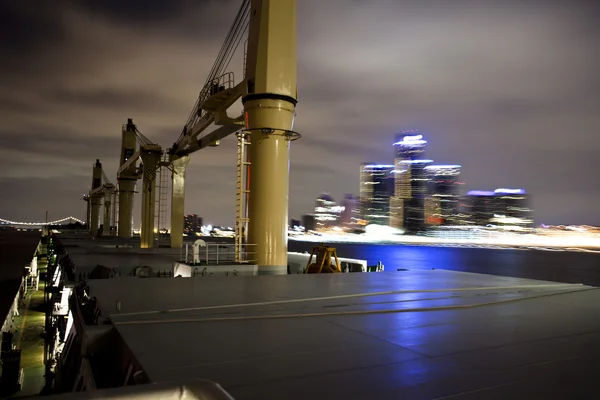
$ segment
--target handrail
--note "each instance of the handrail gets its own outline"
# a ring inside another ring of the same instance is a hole
[[[228,242],[206,242],[202,245],[197,246],[192,243],[185,243],[180,254],[181,261],[189,265],[218,265],[224,263],[233,264],[250,264],[256,261],[254,257],[257,251],[252,251],[255,244],[241,244],[242,252],[242,261],[236,260],[236,244]]]
[[[186,127],[188,130],[192,128],[196,122],[202,115],[202,106],[208,98],[222,91],[235,87],[235,80],[233,72],[227,72],[213,79],[206,83],[202,89],[195,104],[194,109],[195,110],[188,120]]]

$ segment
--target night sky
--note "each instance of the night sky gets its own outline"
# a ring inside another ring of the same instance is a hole
[[[298,0],[298,29],[299,99],[295,129],[304,136],[291,147],[290,218],[311,211],[316,197],[326,190],[338,201],[346,193],[358,194],[360,162],[393,162],[393,135],[404,128],[419,128],[429,142],[428,157],[439,163],[462,164],[464,189],[525,188],[532,194],[537,223],[586,223],[600,225],[600,182],[596,160],[600,151],[600,34],[598,6],[592,1],[478,0]],[[93,162],[99,157],[109,178],[116,182],[121,126],[130,116],[143,134],[167,148],[177,139],[237,12],[241,1],[118,1],[13,1],[0,1],[0,135],[2,142],[0,150],[0,217],[20,221],[43,220],[46,209],[51,219],[72,215],[85,219],[85,204],[80,197],[89,190]],[[209,148],[194,154],[187,176],[186,213],[199,213],[207,223],[233,225],[235,190],[235,138],[229,137],[217,148]],[[230,68],[241,79],[243,52],[239,51]],[[139,197],[134,220],[139,227]],[[241,101],[232,114],[241,110]]]

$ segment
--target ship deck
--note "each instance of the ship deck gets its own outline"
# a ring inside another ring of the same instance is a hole
[[[600,292],[593,287],[441,270],[410,270],[397,272],[276,276],[221,276],[165,279],[151,278],[146,279],[128,278],[89,281],[90,294],[96,297],[103,316],[111,319],[126,345],[140,362],[151,381],[158,383],[209,379],[219,383],[236,399],[371,398],[375,399],[494,398],[566,398],[570,396],[590,396],[600,389],[598,374],[600,359]]]
[[[115,237],[109,237],[93,238],[86,234],[59,234],[60,241],[76,268],[75,282],[87,278],[97,266],[102,266],[112,270],[115,276],[130,276],[136,272],[133,271],[141,267],[150,268],[150,276],[172,276],[175,264],[193,260],[193,248],[174,249],[166,247],[157,247],[149,249],[139,249],[139,238],[122,239]],[[207,241],[211,251],[210,259],[202,259],[204,266],[218,267],[217,270],[228,271],[239,265],[234,262],[233,250],[234,246],[232,241],[222,243],[222,238],[202,238]],[[213,253],[217,247],[221,248],[221,254],[215,258]],[[193,238],[187,238],[186,244],[191,245]]]

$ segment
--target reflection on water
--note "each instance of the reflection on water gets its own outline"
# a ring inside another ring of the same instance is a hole
[[[581,283],[600,287],[600,254],[592,253],[566,252],[551,252],[534,250],[463,248],[393,245],[355,244],[335,244],[338,256],[351,258],[366,259],[369,265],[375,265],[379,260],[384,263],[386,271],[394,271],[401,268],[412,269],[444,269],[525,278],[571,283]],[[289,241],[289,251],[309,251],[314,244]]]

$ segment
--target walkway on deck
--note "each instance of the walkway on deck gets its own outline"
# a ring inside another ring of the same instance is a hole
[[[17,348],[22,349],[21,358],[21,368],[23,368],[23,376],[22,389],[9,398],[20,398],[39,394],[44,386],[44,376],[45,372],[44,361],[44,340],[45,316],[44,291],[45,284],[41,281],[37,291],[32,290],[28,294],[26,298],[24,307],[19,309],[19,315],[15,320],[15,324],[16,330],[15,335]]]

